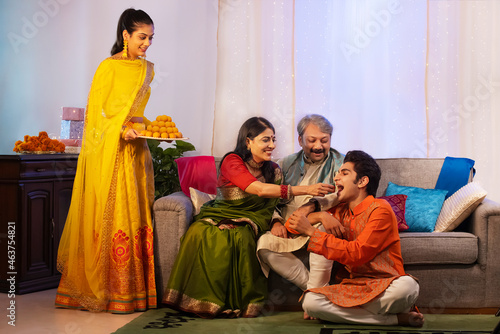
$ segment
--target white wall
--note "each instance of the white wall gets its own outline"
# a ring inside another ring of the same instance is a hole
[[[146,11],[155,23],[155,35],[152,47],[148,50],[147,59],[155,63],[156,76],[152,86],[152,94],[145,113],[150,119],[163,113],[172,116],[178,127],[197,149],[196,154],[210,154],[211,143],[205,140],[204,134],[212,132],[212,116],[214,107],[217,20],[218,0],[149,0],[143,1],[103,0],[0,0],[0,34],[2,72],[0,79],[0,153],[11,153],[16,140],[22,140],[25,134],[37,135],[39,131],[47,131],[52,138],[60,135],[61,111],[62,106],[85,107],[93,75],[100,62],[108,56],[115,37],[118,19],[123,10],[132,7]]]

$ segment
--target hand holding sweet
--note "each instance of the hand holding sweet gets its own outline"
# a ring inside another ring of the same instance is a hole
[[[317,183],[308,187],[308,193],[313,196],[320,196],[322,197],[329,193],[331,193],[335,192],[335,186],[333,185],[321,183]]]
[[[129,141],[134,140],[138,137],[139,133],[134,129],[130,128],[125,128],[125,132],[123,138],[125,141]]]

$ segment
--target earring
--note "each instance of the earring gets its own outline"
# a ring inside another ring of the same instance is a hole
[[[128,41],[126,40],[124,40],[124,44],[122,57],[125,58],[127,58],[128,45]]]

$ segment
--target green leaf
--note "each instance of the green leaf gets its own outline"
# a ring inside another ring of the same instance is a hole
[[[175,159],[182,157],[185,152],[190,151],[194,151],[195,147],[190,143],[183,141],[175,141],[174,147],[169,147],[165,149],[159,146],[160,142],[156,140],[146,140],[151,153],[155,178],[155,199],[162,197],[174,192],[181,190],[178,177],[177,164],[175,163]]]

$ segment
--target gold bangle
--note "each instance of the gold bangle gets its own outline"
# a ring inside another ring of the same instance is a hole
[[[124,139],[125,139],[125,136],[127,132],[130,128],[126,126],[122,126],[121,134],[121,138]]]

